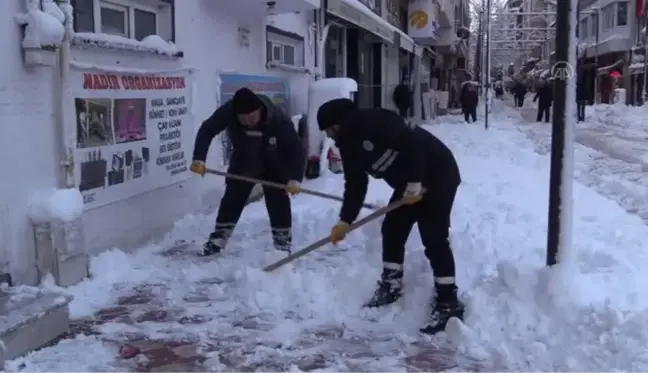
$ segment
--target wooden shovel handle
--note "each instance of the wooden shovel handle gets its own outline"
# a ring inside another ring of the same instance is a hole
[[[246,176],[228,173],[226,172],[211,169],[207,169],[206,172],[212,174],[221,176],[232,179],[248,182],[255,184],[259,184],[280,189],[285,190],[287,189],[287,185],[269,181]],[[317,191],[315,190],[301,188],[301,193],[315,196],[326,199],[333,200],[341,202],[343,199],[342,197]],[[374,210],[380,208],[374,204],[364,203],[362,207]]]
[[[286,257],[274,263],[267,266],[263,270],[266,272],[270,272],[307,254],[331,242],[331,237],[327,236],[298,251],[297,251]],[[404,205],[405,201],[401,199],[386,206],[378,209],[361,219],[350,225],[349,232],[353,231],[374,220]]]

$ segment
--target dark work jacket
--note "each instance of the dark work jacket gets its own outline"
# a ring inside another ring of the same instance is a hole
[[[264,103],[262,120],[255,128],[247,128],[239,123],[234,112],[231,100],[222,105],[206,120],[202,124],[197,134],[194,149],[193,160],[205,161],[209,147],[214,137],[226,130],[231,140],[233,151],[228,172],[232,173],[258,177],[264,172],[274,177],[275,181],[284,182],[291,180],[302,181],[305,165],[305,150],[290,118],[276,107],[266,96],[258,95]]]
[[[542,108],[551,107],[553,100],[553,84],[545,84],[538,88],[535,96],[534,101],[538,100],[538,106]]]
[[[344,198],[339,219],[351,224],[358,216],[366,195],[368,184],[368,175],[378,179],[383,179],[393,188],[398,191],[403,191],[408,182],[421,182],[432,193],[449,185],[456,187],[460,182],[459,170],[453,154],[447,146],[429,132],[419,127],[411,128],[395,112],[385,109],[378,108],[374,109],[361,109],[347,116],[341,124],[341,130],[336,141],[343,163],[345,182]]]
[[[470,110],[477,107],[478,101],[478,94],[475,89],[471,89],[466,85],[463,86],[460,96],[460,100],[461,104],[463,110]]]
[[[522,84],[521,83],[517,83],[514,88],[514,95],[521,97],[523,97],[526,95],[527,91],[526,87]]]
[[[395,87],[393,94],[393,101],[397,108],[402,109],[409,109],[412,105],[412,95],[410,89],[407,85],[401,83]]]

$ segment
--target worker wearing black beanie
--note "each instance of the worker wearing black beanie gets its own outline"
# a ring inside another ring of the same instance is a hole
[[[403,293],[405,246],[414,224],[418,225],[425,254],[434,274],[435,296],[428,320],[420,331],[430,334],[434,334],[444,329],[450,317],[463,318],[464,304],[458,299],[455,278],[455,262],[448,238],[451,212],[460,179],[458,166],[450,149],[431,133],[420,127],[410,128],[396,112],[380,108],[357,109],[350,99],[335,99],[325,103],[319,108],[317,116],[319,128],[334,139],[341,155],[345,177],[343,199],[338,222],[332,227],[330,237],[332,243],[337,244],[349,233],[362,207],[368,188],[368,174],[377,179],[384,179],[394,190],[390,203],[401,201],[404,205],[386,213],[382,225],[382,254],[383,270],[379,283],[372,298],[366,303],[366,307],[381,307],[398,301]]]
[[[232,98],[216,110],[208,119],[203,122],[197,134],[191,168],[192,172],[203,175],[207,172],[205,161],[212,141],[221,132],[226,131],[230,147],[223,152],[224,161],[229,163],[228,173],[246,176],[286,185],[285,190],[271,187],[262,187],[268,210],[274,246],[277,250],[290,251],[292,238],[291,233],[292,220],[290,194],[298,194],[301,190],[300,183],[303,177],[305,165],[305,149],[290,118],[272,103],[269,98],[263,95],[258,95],[248,88],[239,88]],[[218,211],[215,228],[203,246],[203,255],[216,255],[225,248],[233,232],[253,188],[254,184],[227,178],[225,190]]]
[[[345,98],[340,98],[331,100],[322,104],[318,110],[317,115],[318,126],[320,130],[326,132],[327,136],[335,140],[336,140],[339,134],[340,127],[349,116],[357,111],[356,105],[352,100]]]
[[[249,114],[253,112],[262,108],[263,104],[260,98],[254,92],[247,88],[243,87],[236,91],[232,99],[232,104],[235,115],[242,115]]]

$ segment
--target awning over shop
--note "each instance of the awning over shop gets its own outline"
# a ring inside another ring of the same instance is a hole
[[[421,56],[422,50],[416,48],[414,40],[401,30],[394,26],[357,0],[329,0],[327,11],[340,18],[356,25],[372,33],[385,41],[411,53],[417,53]]]
[[[354,24],[372,33],[389,43],[393,43],[395,39],[395,34],[393,28],[387,21],[383,19],[357,0],[329,0],[328,3],[327,11],[336,16],[344,20]]]
[[[249,15],[256,15],[260,16],[273,15],[297,12],[309,11],[314,10],[319,8],[319,1],[315,0],[274,0],[271,2],[264,0],[237,0],[235,1],[219,2],[219,5],[224,4],[227,8],[243,12]]]

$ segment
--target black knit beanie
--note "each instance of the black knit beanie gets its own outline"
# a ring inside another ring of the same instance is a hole
[[[340,98],[325,102],[318,110],[317,115],[318,126],[321,131],[324,131],[332,126],[341,122],[343,118],[356,109],[354,102],[347,98]]]
[[[252,91],[249,89],[244,87],[237,90],[232,98],[232,102],[234,113],[238,115],[241,114],[247,114],[259,109],[262,105],[262,103],[258,96]]]

